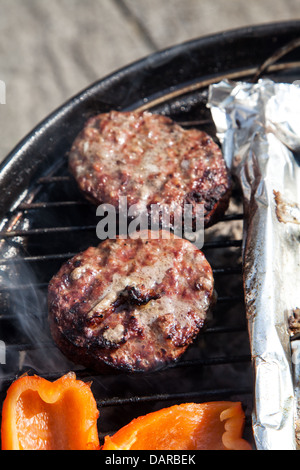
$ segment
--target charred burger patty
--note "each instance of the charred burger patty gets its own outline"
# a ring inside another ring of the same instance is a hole
[[[97,370],[101,372],[108,366],[129,371],[144,371],[157,369],[179,358],[198,333],[203,324],[213,297],[214,285],[212,269],[202,253],[189,241],[171,236],[170,240],[162,238],[163,232],[159,232],[159,239],[152,239],[152,235],[149,231],[146,237],[113,240],[108,239],[96,247],[91,247],[65,263],[51,281],[49,287],[49,317],[52,336],[62,352],[74,362]]]
[[[147,112],[122,112],[112,111],[108,113],[97,115],[89,120],[73,143],[69,156],[69,167],[84,195],[92,202],[98,205],[104,203],[111,204],[117,208],[121,197],[126,196],[129,205],[137,204],[141,208],[149,209],[152,204],[167,205],[173,215],[180,207],[181,211],[186,203],[194,206],[200,203],[204,205],[205,227],[212,225],[227,210],[230,194],[230,178],[220,148],[205,132],[194,129],[185,129],[167,117]]]

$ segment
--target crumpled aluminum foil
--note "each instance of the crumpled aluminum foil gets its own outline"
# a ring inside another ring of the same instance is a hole
[[[298,339],[300,328],[300,169],[299,165],[300,137],[300,88],[297,84],[277,83],[264,78],[257,83],[223,81],[210,87],[208,102],[227,164],[240,183],[243,192],[245,213],[243,251],[243,262],[245,301],[254,373],[253,433],[258,450],[299,450],[300,390],[300,343]]]

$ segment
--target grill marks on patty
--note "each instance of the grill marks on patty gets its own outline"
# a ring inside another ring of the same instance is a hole
[[[131,371],[153,370],[179,358],[200,331],[213,298],[213,280],[212,271],[202,252],[186,240],[178,238],[152,240],[150,232],[148,239],[106,240],[97,247],[92,247],[65,263],[49,284],[49,317],[52,335],[62,352],[73,361],[100,371],[106,366]]]
[[[49,285],[49,321],[54,340],[65,355],[75,362],[102,372],[112,368],[130,371],[144,371],[155,370],[179,358],[200,331],[213,300],[214,282],[211,268],[201,251],[188,241],[172,235],[169,239],[160,234],[151,239],[151,232],[147,232],[148,237],[144,238],[141,233],[139,238],[106,240],[97,247],[91,247],[64,264]],[[220,149],[206,133],[195,129],[186,130],[167,117],[150,113],[112,111],[90,118],[74,142],[69,157],[69,167],[85,197],[95,204],[112,204],[118,211],[120,198],[126,196],[128,206],[135,204],[138,212],[151,209],[151,205],[167,206],[175,221],[176,212],[183,213],[185,204],[196,205],[203,202],[206,228],[215,223],[227,208],[230,196],[230,178]]]
[[[140,209],[150,208],[152,204],[168,205],[172,213],[183,209],[185,203],[194,205],[203,201],[205,209],[205,226],[211,226],[227,210],[230,194],[230,178],[221,151],[214,141],[205,132],[194,129],[186,130],[167,117],[147,112],[123,112],[111,111],[110,113],[100,114],[90,119],[73,143],[69,157],[69,167],[84,195],[95,204],[109,203],[118,208],[120,197],[127,196],[128,205],[137,204]]]

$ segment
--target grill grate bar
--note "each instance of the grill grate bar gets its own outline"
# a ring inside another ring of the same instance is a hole
[[[72,253],[53,254],[47,255],[32,256],[21,258],[0,259],[0,265],[5,265],[22,263],[39,262],[57,260],[64,259],[68,259],[74,257],[77,253],[74,252]]]
[[[147,396],[143,396],[137,394],[129,398],[118,397],[114,397],[110,399],[96,400],[99,406],[105,407],[135,404],[149,402],[177,400],[182,399],[187,400],[192,397],[204,399],[206,396],[211,402],[217,395],[221,399],[227,396],[249,394],[253,393],[250,387],[243,388],[219,389],[215,387],[211,390],[204,390],[193,392],[172,393],[164,394],[154,394]],[[246,363],[250,364],[251,358],[249,355],[240,356],[213,358],[201,360],[189,361],[182,361],[167,367],[163,370],[167,372],[168,370],[191,367],[215,367]],[[70,371],[69,367],[68,369],[58,370],[54,373],[43,373],[43,378],[52,381],[64,375]],[[77,378],[84,380],[85,378],[93,382],[94,373],[86,369],[80,370],[75,370]],[[12,382],[17,378],[18,373],[11,376],[7,376],[2,380],[1,385],[4,388],[9,387]],[[9,353],[9,345],[8,347],[7,356]],[[22,350],[25,351],[24,347]]]
[[[227,304],[227,303],[232,305],[237,303],[241,303],[244,302],[244,298],[242,294],[240,295],[226,296],[222,296],[218,297],[218,304]],[[6,314],[4,313],[5,314],[0,314],[0,321],[3,320],[12,320],[18,317],[17,316],[17,315],[13,313]],[[245,327],[241,327],[237,326],[237,330],[239,331]],[[212,328],[207,328],[206,332],[210,331],[211,329]],[[48,284],[43,284],[47,289]],[[236,327],[230,327],[230,332],[231,330]],[[222,327],[220,327],[220,332],[222,329]],[[228,331],[226,330],[225,330],[225,326],[223,331]],[[47,312],[43,314],[47,315]]]
[[[208,329],[203,330],[202,334],[219,334],[228,333],[241,332],[246,330],[247,326],[246,324],[242,324],[240,325],[229,326],[211,327],[206,328]]]
[[[40,262],[56,260],[65,259],[71,258],[77,254],[79,254],[75,252],[70,253],[63,253],[44,255],[33,256],[29,256],[22,258],[7,258],[9,259],[4,258],[0,259],[0,265],[6,265],[22,263]],[[206,242],[203,247],[203,251],[207,249],[225,248],[236,247],[242,247],[242,240],[215,240],[217,241]]]
[[[204,243],[203,250],[208,249],[222,248],[233,247],[241,247],[243,241],[241,240],[214,240],[216,241],[206,242]]]
[[[76,226],[54,227],[37,228],[24,230],[18,230],[4,231],[0,232],[0,239],[19,237],[31,236],[38,235],[43,235],[55,233],[60,233],[96,230],[96,225],[84,225],[82,226]],[[217,240],[217,241],[205,243],[206,247],[216,247],[218,243],[223,243],[220,247],[233,246],[241,246],[243,240],[230,240],[224,241]],[[239,214],[237,215],[231,215],[223,218],[219,222],[228,222],[236,220],[242,220],[243,216]],[[37,208],[45,208],[44,203],[41,203]],[[76,202],[70,201],[70,205],[78,204]],[[57,208],[57,204],[61,204],[61,208],[63,205],[63,203],[54,203]],[[28,203],[24,206],[28,207]],[[86,205],[85,202],[81,204]]]
[[[77,201],[67,201],[49,202],[27,203],[21,203],[18,207],[14,212],[17,210],[20,211],[25,211],[41,209],[54,208],[83,205],[89,205],[88,201],[79,200]]]
[[[85,225],[83,226],[77,226],[55,227],[40,228],[25,230],[20,230],[8,231],[0,232],[0,239],[19,237],[33,236],[38,235],[44,235],[56,233],[67,233],[72,232],[85,231],[96,230],[96,225]],[[242,240],[221,240],[213,242],[208,242],[205,247],[210,247],[214,248],[220,246],[218,247],[235,246],[241,246]]]
[[[198,365],[205,366],[212,366],[229,364],[233,364],[247,362],[247,364],[250,360],[250,355],[241,355],[239,356],[225,356],[205,358],[191,360],[178,362],[167,367],[170,368],[185,367],[198,366]]]
[[[14,213],[18,211],[24,211],[44,209],[53,208],[61,208],[71,206],[90,206],[90,202],[83,200],[69,200],[71,201],[42,202],[22,203],[16,208],[12,209],[10,213]],[[224,216],[219,222],[223,222],[235,220],[243,220],[244,217],[243,214],[229,214]]]
[[[177,121],[177,123],[183,127],[197,126],[210,125],[211,123],[211,119],[202,119],[200,120],[182,121]]]
[[[8,231],[4,232],[0,232],[0,239],[2,238],[27,237],[27,236],[44,235],[58,233],[68,233],[84,231],[96,230],[96,225],[85,225],[83,226],[76,226],[56,227],[38,228],[34,229],[22,230],[17,230],[8,232]]]
[[[129,405],[149,402],[156,401],[171,401],[176,400],[197,398],[202,400],[208,397],[214,398],[219,397],[227,397],[235,395],[247,395],[252,393],[252,390],[249,388],[245,388],[233,389],[227,388],[225,389],[217,389],[205,390],[193,392],[186,392],[170,394],[160,394],[145,396],[137,396],[125,398],[115,398],[109,399],[97,400],[97,405],[100,407],[111,407],[119,405]]]
[[[131,397],[122,398],[118,397],[114,397],[110,399],[96,399],[97,407],[102,408],[129,405],[137,405],[143,403],[174,401],[178,402],[179,401],[184,400],[187,402],[192,399],[197,399],[202,402],[208,399],[210,401],[232,397],[250,395],[253,393],[251,387],[240,387],[236,388],[228,388],[199,390],[190,392],[171,393],[147,395],[140,396],[138,395]],[[51,379],[52,375],[48,376],[44,374],[44,378]],[[1,409],[0,411],[0,417],[2,414]]]
[[[229,356],[212,357],[186,360],[179,361],[168,365],[164,368],[165,371],[173,369],[192,367],[210,367],[221,366],[230,364],[234,364],[249,363],[251,359],[250,355]],[[55,345],[49,341],[49,342],[38,343],[34,345],[30,344],[16,345],[7,345],[6,348],[7,356],[11,353],[32,351],[36,351],[41,350],[46,347],[49,349],[52,348],[56,349]],[[64,371],[57,371],[57,373],[61,375]]]
[[[26,284],[15,286],[5,286],[0,288],[0,293],[12,291],[24,290],[33,289],[43,289],[48,287],[48,283],[46,282],[41,282],[43,283],[38,283]],[[242,268],[241,266],[235,267],[237,266],[233,267],[229,267],[221,268],[217,268],[212,270],[214,275],[230,275],[239,274],[239,276],[242,272]]]

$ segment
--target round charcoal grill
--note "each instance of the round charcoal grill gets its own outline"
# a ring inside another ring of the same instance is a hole
[[[67,155],[73,140],[87,119],[95,114],[115,109],[120,110],[144,109],[167,115],[186,127],[193,126],[205,130],[215,138],[215,129],[207,106],[208,86],[223,79],[255,81],[261,76],[274,80],[291,82],[300,78],[300,56],[299,52],[300,22],[290,22],[243,29],[195,40],[152,55],[121,70],[89,87],[57,110],[44,121],[13,150],[0,167],[0,363],[0,403],[4,399],[7,388],[15,378],[24,373],[36,373],[52,381],[73,369],[79,379],[92,381],[92,389],[100,411],[99,428],[100,437],[114,432],[135,417],[176,403],[227,400],[242,401],[246,414],[245,438],[252,439],[251,416],[253,404],[251,359],[243,297],[242,264],[242,244],[243,210],[240,192],[235,187],[229,211],[220,222],[206,231],[203,250],[213,268],[218,296],[218,301],[202,332],[180,361],[158,372],[141,374],[114,373],[105,377],[71,363],[65,359],[53,343],[48,329],[47,316],[47,287],[50,279],[65,261],[80,251],[99,243],[96,234],[96,208],[84,200],[67,169]]]

